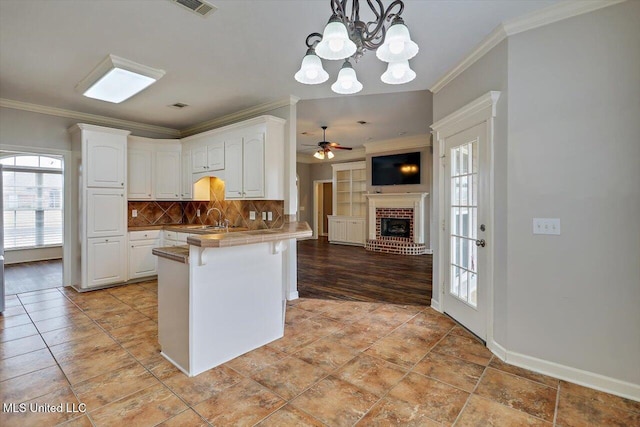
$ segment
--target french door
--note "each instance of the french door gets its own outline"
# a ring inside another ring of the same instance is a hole
[[[444,148],[445,229],[444,268],[444,311],[486,342],[487,330],[487,291],[484,283],[487,261],[485,246],[491,243],[485,240],[487,230],[485,209],[488,205],[487,194],[488,155],[487,144],[487,123],[482,123],[446,138]]]

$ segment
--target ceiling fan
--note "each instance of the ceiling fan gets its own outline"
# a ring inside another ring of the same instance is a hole
[[[319,147],[317,151],[312,155],[316,158],[322,160],[326,157],[331,160],[334,156],[334,154],[330,149],[352,150],[352,147],[343,147],[337,143],[331,142],[326,141],[326,132],[327,126],[320,126],[323,130],[323,140],[317,143],[317,145],[306,145],[309,146],[315,146]]]

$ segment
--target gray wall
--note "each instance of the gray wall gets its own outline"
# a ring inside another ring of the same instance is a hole
[[[434,97],[435,120],[440,118],[490,90],[503,90],[498,110],[495,148],[496,212],[495,308],[495,340],[510,351],[640,385],[640,336],[638,327],[640,323],[640,172],[638,166],[640,158],[640,33],[638,29],[640,2],[626,2],[513,36],[498,46]],[[558,236],[532,236],[533,217],[555,217],[561,219],[562,234]]]
[[[299,216],[298,220],[309,223],[311,226],[313,221],[313,182],[311,178],[311,171],[310,164],[297,162],[296,164],[298,179],[298,186],[300,195],[298,212]]]

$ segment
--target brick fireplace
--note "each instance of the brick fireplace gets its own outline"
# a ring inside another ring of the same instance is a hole
[[[428,193],[384,193],[367,195],[368,199],[369,215],[368,237],[365,248],[371,251],[407,255],[421,255],[427,253],[427,248],[424,240],[424,200]]]

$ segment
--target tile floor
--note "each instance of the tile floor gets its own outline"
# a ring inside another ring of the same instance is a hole
[[[188,378],[160,356],[157,341],[157,283],[150,282],[81,294],[62,288],[8,296],[8,309],[0,319],[0,399],[3,403],[64,405],[68,412],[0,412],[0,426],[106,425],[165,426],[393,426],[587,426],[640,426],[640,403],[603,393],[502,363],[473,338],[446,317],[427,307],[358,302],[302,299],[289,303],[285,337],[193,378]],[[86,404],[86,413],[76,411]]]

